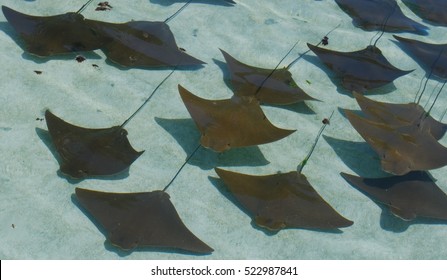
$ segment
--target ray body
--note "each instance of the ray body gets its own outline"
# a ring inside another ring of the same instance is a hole
[[[400,104],[395,104],[375,101],[355,92],[354,95],[362,111],[369,120],[385,124],[391,128],[395,128],[412,125],[417,125],[423,115],[424,119],[424,122],[428,132],[437,140],[441,139],[445,134],[447,130],[447,124],[442,123],[427,115],[423,107],[416,103]]]
[[[399,41],[400,45],[404,47],[404,49],[410,53],[426,72],[441,78],[443,79],[447,79],[447,44],[432,44],[412,39],[405,38],[394,35],[394,37]]]
[[[427,32],[427,27],[405,16],[397,4],[395,0],[335,0],[342,10],[346,12],[353,20],[354,25],[368,31],[377,30],[383,30],[387,32],[411,32],[425,35]]]
[[[426,172],[414,171],[402,176],[394,176],[383,178],[364,178],[351,175],[345,173],[341,173],[342,177],[352,185],[376,201],[383,204],[387,205],[393,214],[405,220],[412,220],[418,217],[422,217],[447,220],[447,196],[433,181]]]
[[[130,250],[141,247],[146,247],[163,248],[184,250],[195,253],[206,254],[210,253],[214,250],[196,237],[184,224],[178,214],[167,193],[162,191],[158,191],[139,193],[108,193],[76,188],[76,197],[79,202],[90,214],[107,232],[107,238],[113,245],[125,250]]]
[[[438,25],[447,26],[447,1],[443,0],[402,0],[403,3],[407,5],[410,9],[420,17],[433,23]]]
[[[422,116],[420,121],[406,125],[398,126],[394,126],[361,117],[349,110],[345,110],[345,114],[353,127],[378,154],[381,160],[382,169],[387,172],[397,175],[403,175],[411,171],[435,169],[447,165],[447,149],[443,146],[434,138],[430,132],[431,123]]]
[[[224,170],[217,168],[214,170],[224,182],[229,191],[248,212],[257,226],[273,231],[278,231],[285,228],[332,229],[347,227],[353,224],[353,222],[343,217],[332,208],[315,190],[310,184],[305,176],[295,171],[287,173],[262,176],[256,176],[243,174]]]
[[[315,100],[315,99],[306,94],[296,83],[293,79],[291,74],[286,68],[278,69],[267,69],[251,66],[238,61],[226,52],[221,50],[230,72],[230,76],[234,94],[238,96],[250,96],[255,97],[262,103],[281,105],[291,104],[308,100]]]
[[[330,68],[341,80],[342,86],[348,90],[362,93],[366,91],[380,87],[392,82],[396,79],[413,71],[404,71],[397,68],[390,63],[382,54],[380,49],[371,45],[362,50],[351,52],[342,52],[330,50],[307,44],[310,49],[318,56],[320,60]]]
[[[99,176],[112,175],[126,170],[143,152],[138,152],[133,149],[127,138],[127,131],[119,126],[109,128],[95,129],[89,129],[73,125],[62,120],[47,110],[45,114],[46,123],[52,140],[61,160],[60,165],[60,171],[68,176],[79,179],[92,176]]]
[[[205,63],[191,56],[180,50],[168,25],[163,22],[133,21],[119,24],[113,23],[108,23],[91,20],[86,20],[88,26],[111,39],[101,47],[106,54],[108,59],[125,67],[154,67],[173,66],[196,65],[204,64]]]
[[[262,110],[257,99],[248,97],[242,97],[234,96],[230,99],[220,100],[208,100],[198,97],[179,85],[179,93],[187,109],[201,133],[201,144],[205,147],[220,152],[237,147],[242,147],[263,144],[279,140],[293,133],[296,130],[288,130],[277,128],[267,119]]]
[[[169,27],[165,22],[133,21],[122,23],[110,23],[86,19],[81,14],[75,13],[44,17],[25,15],[2,5],[3,12],[8,21],[19,34],[25,43],[25,51],[40,56],[48,56],[66,53],[102,49],[110,60],[124,67],[162,67],[192,65],[200,65],[205,63],[180,50]]]
[[[43,17],[44,16],[33,16],[24,14],[2,5],[3,13],[8,21],[20,36],[25,43],[25,50],[30,53],[39,56],[47,56],[74,52],[95,50],[100,48],[110,39],[95,32],[85,24],[85,19],[81,14],[73,13],[68,13],[59,15]]]

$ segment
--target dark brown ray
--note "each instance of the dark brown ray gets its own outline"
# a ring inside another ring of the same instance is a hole
[[[335,0],[342,10],[346,12],[353,20],[354,25],[368,31],[375,30],[383,30],[387,32],[411,32],[426,35],[427,33],[427,27],[412,20],[404,15],[395,0]]]
[[[306,94],[295,82],[287,68],[275,69],[277,70],[260,68],[248,65],[238,61],[226,52],[221,50],[230,72],[230,76],[234,94],[238,96],[254,96],[262,103],[281,105],[291,104],[304,101],[305,100],[315,100],[315,99]]]
[[[248,212],[256,225],[272,231],[278,231],[285,228],[332,229],[351,226],[353,222],[344,218],[333,209],[315,190],[310,184],[304,175],[295,171],[287,173],[262,176],[254,176],[223,170],[216,167],[215,171],[224,182],[229,191]]]
[[[107,232],[107,238],[113,245],[125,250],[130,250],[141,247],[165,248],[189,251],[194,253],[209,254],[214,250],[196,237],[183,223],[170,199],[169,195],[163,191],[156,191],[140,193],[108,193],[76,188],[76,197],[79,202],[90,214]]]
[[[89,129],[73,125],[62,120],[48,110],[44,113],[48,129],[55,147],[60,157],[60,171],[68,176],[79,179],[92,176],[97,176],[112,175],[128,169],[129,167],[144,151],[138,152],[133,149],[127,138],[127,131],[120,126],[115,126],[110,128],[94,129]]]
[[[416,125],[421,119],[421,117],[425,117],[424,121],[428,132],[437,140],[442,138],[447,130],[447,124],[442,123],[434,119],[430,116],[428,116],[423,107],[415,103],[399,104],[395,104],[375,101],[360,94],[354,93],[356,99],[363,112],[370,120],[388,125],[391,128],[393,128],[410,125]]]
[[[110,39],[102,48],[106,54],[108,59],[125,67],[154,67],[173,66],[196,65],[204,64],[205,63],[191,56],[180,50],[168,25],[164,22],[134,21],[120,24],[100,22],[101,21],[86,20],[87,24],[94,30]]]
[[[402,176],[394,176],[383,178],[364,178],[351,175],[345,173],[341,173],[343,178],[356,188],[363,192],[377,202],[387,205],[393,214],[404,220],[412,220],[418,217],[423,217],[447,220],[447,196],[433,181],[426,172],[414,171]]]
[[[321,61],[325,64],[341,79],[341,83],[344,88],[351,91],[356,91],[360,93],[383,86],[394,81],[396,79],[413,71],[404,71],[397,68],[390,64],[388,60],[383,56],[381,50],[375,46],[371,45],[362,50],[351,52],[341,52],[330,50],[307,44],[310,49],[318,56]]]
[[[447,1],[443,0],[402,0],[402,2],[406,4],[410,9],[420,17],[433,23],[438,25],[447,26]]]
[[[380,158],[383,170],[392,174],[399,175],[403,175],[411,171],[422,170],[428,170],[438,168],[447,165],[447,149],[443,146],[433,137],[429,131],[431,126],[422,115],[420,121],[408,125],[398,126],[391,126],[384,123],[366,119],[361,117],[349,110],[345,110],[346,115],[352,125],[372,148],[377,152]]]
[[[102,49],[110,60],[126,67],[155,67],[172,66],[199,65],[204,63],[180,50],[168,25],[164,22],[134,21],[118,24],[85,19],[80,13],[74,13],[45,17],[25,15],[2,5],[3,12],[8,21],[14,28],[25,42],[25,51],[40,56],[47,56],[65,53]]]
[[[431,72],[431,74],[443,79],[447,79],[447,44],[432,44],[412,39],[409,39],[397,36],[393,35],[400,43],[400,45],[404,47],[404,50],[408,51],[413,58],[420,64],[422,68],[426,70],[428,76]]]
[[[110,39],[92,30],[89,26],[85,24],[85,19],[81,14],[73,12],[54,16],[33,16],[24,14],[16,11],[5,6],[2,6],[3,13],[8,21],[23,40],[25,44],[25,50],[30,53],[39,56],[46,56],[74,52],[95,50],[101,48],[105,42],[109,41]]]
[[[220,100],[208,100],[198,97],[179,85],[178,88],[182,99],[186,107],[201,133],[201,142],[202,146],[221,152],[231,148],[249,146],[263,144],[275,141],[284,138],[296,130],[288,130],[277,128],[267,119],[262,110],[257,99],[250,97],[242,97],[234,96],[230,99]]]

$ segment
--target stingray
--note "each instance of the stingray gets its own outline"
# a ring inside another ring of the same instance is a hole
[[[447,2],[444,0],[402,0],[403,3],[407,5],[410,9],[420,17],[433,23],[438,25],[447,26]]]
[[[132,250],[138,247],[149,247],[184,250],[195,253],[204,254],[212,253],[213,249],[196,237],[183,223],[170,199],[170,197],[165,191],[157,191],[137,193],[111,193],[94,191],[78,188],[76,188],[76,197],[82,207],[86,209],[95,220],[104,228],[107,233],[107,238],[113,245],[125,250]]]
[[[230,72],[230,77],[234,94],[238,96],[254,96],[262,103],[281,105],[286,105],[304,101],[305,100],[316,100],[307,94],[297,85],[287,67],[276,69],[265,69],[245,64],[235,59],[226,52],[221,50]]]
[[[112,175],[119,173],[127,169],[144,151],[138,152],[132,148],[127,137],[127,132],[124,127],[149,101],[161,85],[174,73],[175,68],[164,78],[143,103],[133,114],[120,125],[107,128],[92,129],[77,126],[64,121],[47,110],[45,116],[47,127],[53,143],[60,157],[60,171],[64,174],[76,179],[80,179],[88,177]]]
[[[387,205],[393,214],[404,220],[410,221],[418,217],[432,218],[436,219],[447,220],[447,196],[435,183],[426,172],[420,171],[414,171],[402,176],[394,176],[382,178],[364,178],[351,175],[345,173],[341,173],[342,177],[352,185],[379,203]]]
[[[362,111],[368,119],[385,124],[391,128],[396,128],[408,125],[417,125],[421,121],[421,116],[425,117],[424,122],[427,127],[427,131],[437,140],[440,140],[445,134],[447,130],[447,125],[436,120],[434,118],[427,114],[423,107],[416,103],[398,104],[388,103],[375,101],[355,92],[354,95]]]
[[[201,134],[200,144],[215,151],[220,152],[233,148],[263,144],[279,140],[296,131],[276,128],[267,118],[264,114],[261,108],[258,100],[252,97],[234,96],[230,99],[220,100],[208,100],[198,97],[179,85],[178,87],[180,95],[188,111],[193,119]]]
[[[362,93],[366,91],[378,88],[392,82],[396,79],[413,71],[414,70],[407,71],[401,70],[392,65],[383,55],[380,49],[374,45],[370,45],[361,50],[350,52],[342,52],[330,50],[307,44],[310,49],[318,56],[321,61],[329,67],[341,80],[342,85],[345,89]]]
[[[346,12],[353,20],[354,25],[368,31],[377,30],[383,30],[387,32],[410,32],[425,35],[427,34],[427,27],[405,16],[397,4],[395,0],[335,0],[342,10]],[[384,26],[385,18],[388,17],[386,25]]]
[[[53,16],[32,16],[21,13],[2,5],[3,14],[25,43],[25,51],[38,56],[48,56],[67,53],[102,49],[110,60],[125,67],[153,67],[191,65],[197,65],[205,63],[180,50],[170,29],[166,22],[134,21],[118,24],[85,19],[80,13],[83,8],[79,11]]]
[[[427,72],[445,80],[447,79],[447,44],[432,44],[412,39],[409,39],[393,35],[399,41],[400,45],[404,47]]]
[[[314,149],[320,136],[328,122],[325,122],[310,152],[302,163],[298,171],[262,176],[248,175],[216,168],[215,171],[224,182],[228,190],[249,214],[257,226],[275,232],[285,228],[300,228],[328,230],[351,226],[353,222],[345,218],[335,211],[317,192],[308,181],[302,170]]]
[[[368,143],[378,154],[381,160],[381,165],[383,170],[389,173],[397,175],[403,175],[411,171],[435,169],[447,165],[447,148],[441,145],[430,132],[432,123],[426,119],[425,114],[421,116],[419,120],[407,125],[395,126],[361,117],[350,110],[345,110],[346,115],[351,124]]]

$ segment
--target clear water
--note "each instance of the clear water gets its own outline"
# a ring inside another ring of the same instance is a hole
[[[182,85],[197,95],[210,99],[223,99],[232,95],[223,78],[228,75],[219,47],[246,63],[272,69],[294,43],[300,40],[296,48],[285,61],[284,66],[307,49],[306,42],[317,44],[328,31],[341,24],[330,36],[330,49],[350,51],[364,48],[375,33],[354,28],[350,19],[333,1],[293,0],[260,1],[256,0],[236,0],[238,4],[232,7],[199,3],[192,4],[169,23],[179,45],[208,64],[198,71],[176,71],[159,90],[147,106],[128,124],[129,140],[136,149],[146,151],[131,167],[127,177],[108,180],[91,179],[73,183],[58,175],[59,166],[47,144],[45,121],[39,121],[47,108],[65,120],[86,127],[108,127],[122,123],[141,103],[170,70],[120,69],[106,62],[102,51],[85,54],[87,61],[79,63],[70,55],[47,59],[37,58],[25,53],[18,43],[18,36],[0,14],[0,156],[0,258],[5,259],[367,259],[442,259],[447,257],[446,225],[419,220],[413,223],[403,222],[346,183],[339,175],[340,171],[372,177],[382,175],[377,157],[337,109],[342,108],[359,109],[351,96],[339,93],[330,78],[330,74],[311,52],[291,68],[295,80],[308,94],[322,101],[283,107],[263,106],[265,113],[276,126],[298,130],[294,134],[280,141],[251,148],[237,149],[221,154],[202,149],[193,157],[168,191],[184,223],[201,239],[216,250],[210,255],[198,256],[150,250],[138,250],[126,255],[106,243],[103,234],[73,201],[74,187],[113,192],[138,192],[162,189],[198,143],[199,135],[178,94],[177,85]],[[334,110],[335,115],[304,171],[311,184],[340,214],[354,221],[354,225],[338,233],[296,229],[284,230],[275,235],[268,235],[252,226],[247,215],[219,191],[222,185],[212,168],[216,166],[243,173],[261,175],[294,170],[310,148],[323,119]],[[411,102],[425,72],[391,40],[391,34],[385,34],[378,44],[387,58],[400,69],[417,69],[410,74],[396,80],[393,85],[377,91],[371,98],[390,102]],[[181,6],[183,2],[154,0],[109,1],[114,8],[107,12],[95,12],[92,5],[84,11],[84,17],[111,22],[123,22],[131,20],[164,20]],[[1,4],[28,14],[52,15],[78,10],[84,1],[31,1],[1,0]],[[430,34],[423,40],[441,43],[446,28],[430,26]],[[440,187],[447,192],[446,168],[431,171]],[[442,114],[447,100],[444,94],[433,110],[435,119]],[[407,16],[421,22],[414,14],[399,1],[399,5]],[[430,82],[427,91],[431,93],[436,83]],[[411,39],[418,35],[402,34]]]

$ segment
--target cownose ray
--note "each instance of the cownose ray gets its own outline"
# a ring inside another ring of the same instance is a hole
[[[230,78],[234,94],[238,96],[254,96],[262,103],[281,105],[286,105],[304,101],[307,100],[315,100],[300,88],[293,79],[291,74],[287,67],[272,70],[253,66],[243,63],[237,60],[225,51],[221,50],[224,57],[230,73]]]
[[[276,232],[285,228],[300,228],[328,230],[351,226],[353,222],[343,217],[324,200],[311,185],[302,171],[302,170],[313,151],[324,128],[330,121],[324,122],[324,124],[317,137],[311,150],[301,164],[298,170],[286,173],[260,176],[250,175],[224,170],[216,167],[215,171],[223,181],[227,189],[246,210],[256,225],[269,231]]]
[[[102,49],[110,60],[124,67],[159,67],[168,66],[199,65],[204,63],[180,50],[170,29],[166,22],[134,21],[118,24],[85,19],[79,11],[53,16],[33,16],[24,14],[2,5],[3,13],[8,21],[13,27],[25,43],[25,51],[38,56],[48,56],[83,51],[90,51],[98,49]]]
[[[241,62],[237,60],[229,54],[221,49],[230,73],[230,78],[233,92],[237,96],[253,97],[257,99],[262,103],[277,105],[287,105],[308,100],[319,101],[310,96],[301,89],[294,80],[289,69],[304,55],[310,50],[304,52],[285,67],[280,67],[281,64],[297,45],[299,41],[297,41],[278,63],[274,69],[267,69],[249,65]],[[323,44],[328,45],[328,35],[341,25],[337,25],[336,27],[329,31],[317,45]]]
[[[125,121],[121,125],[108,128],[91,129],[78,126],[68,123],[56,116],[48,110],[45,113],[46,124],[53,143],[60,157],[60,171],[64,174],[76,179],[82,179],[88,177],[114,175],[127,169],[144,151],[138,152],[132,148],[127,137],[127,132],[124,127],[149,101],[161,85],[173,74],[176,69],[174,69],[162,80],[149,96],[135,112]]]
[[[73,52],[88,51],[99,49],[110,39],[103,35],[95,32],[85,23],[85,18],[79,13],[71,12],[59,15],[42,17],[38,16],[27,15],[14,10],[6,6],[2,6],[2,12],[7,20],[19,35],[25,44],[24,49],[30,53],[42,57]]]
[[[405,38],[394,35],[394,38],[398,40],[400,45],[404,47],[404,50],[408,51],[421,66],[429,73],[442,79],[447,80],[447,44],[434,44],[423,42],[418,40]]]
[[[353,223],[342,216],[333,209],[316,191],[310,184],[305,175],[294,171],[285,173],[261,176],[250,175],[224,170],[219,168],[215,168],[216,173],[224,182],[228,190],[237,200],[250,214],[255,224],[271,231],[278,231],[285,228],[332,229],[351,226]]]
[[[138,152],[131,146],[127,137],[127,131],[120,126],[116,126],[108,128],[93,129],[80,127],[66,122],[47,110],[45,113],[46,124],[54,145],[61,159],[60,166],[60,171],[64,174],[66,174],[73,178],[82,178],[90,176],[100,176],[116,174],[128,168],[144,151]]]
[[[380,157],[382,169],[387,172],[396,175],[403,175],[411,171],[435,169],[447,165],[447,148],[441,145],[434,136],[430,132],[431,123],[426,121],[426,115],[421,115],[419,121],[406,125],[398,126],[389,125],[386,123],[361,117],[350,110],[343,111],[353,127],[376,152]]]
[[[431,218],[443,220],[447,220],[447,196],[435,183],[425,171],[412,171],[405,175],[401,176],[393,176],[382,178],[363,178],[341,172],[341,174],[344,179],[353,186],[377,202],[387,205],[392,213],[396,216],[404,220],[410,221],[420,217]]]
[[[270,122],[264,114],[257,99],[252,97],[234,96],[230,99],[218,100],[208,100],[199,97],[179,85],[178,89],[183,102],[201,134],[200,142],[203,147],[209,148],[217,152],[222,152],[232,148],[250,146],[268,143],[281,139],[296,131],[277,128]]]
[[[425,116],[424,122],[427,127],[428,132],[437,140],[440,140],[445,134],[447,130],[447,125],[434,119],[432,116],[428,115],[422,106],[416,103],[398,104],[375,101],[360,94],[354,92],[354,96],[362,111],[369,120],[383,123],[392,128],[408,125],[416,125],[421,120],[421,116]]]
[[[336,51],[314,46],[308,43],[307,45],[330,70],[332,70],[341,81],[342,86],[347,90],[362,93],[366,91],[375,89],[390,83],[396,79],[413,71],[414,70],[406,71],[402,70],[392,65],[385,57],[379,48],[374,45],[370,45],[361,50],[350,52],[344,52]]]
[[[397,4],[395,0],[335,0],[342,10],[346,12],[353,20],[354,25],[368,31],[377,30],[383,30],[387,32],[410,32],[425,35],[427,34],[427,27],[405,16]],[[389,13],[388,23],[384,26],[384,20]]]
[[[401,0],[406,5],[415,13],[420,17],[433,23],[437,25],[447,26],[447,2],[444,0]]]
[[[164,191],[157,191],[137,193],[109,193],[76,188],[75,193],[77,199],[82,207],[104,228],[107,233],[107,238],[113,245],[125,250],[132,250],[138,247],[150,247],[181,250],[201,254],[209,254],[214,250],[198,238],[185,226],[178,214],[174,206],[170,200],[170,196]]]

